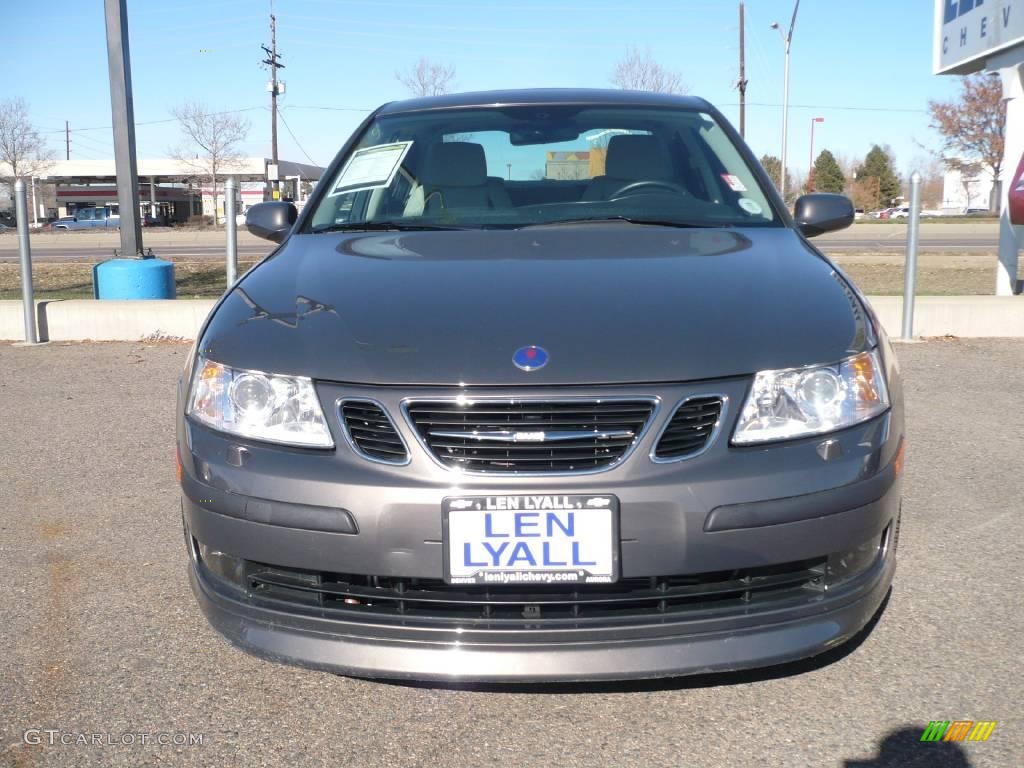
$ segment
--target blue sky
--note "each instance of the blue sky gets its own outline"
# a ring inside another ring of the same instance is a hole
[[[629,3],[592,0],[275,0],[279,48],[286,66],[279,144],[282,158],[326,164],[368,110],[406,95],[394,74],[424,56],[455,65],[457,90],[542,86],[607,87],[614,65],[630,46],[647,47],[663,65],[681,72],[691,92],[710,100],[737,122],[738,3],[733,0],[635,0]],[[802,0],[793,44],[790,126],[790,168],[798,171],[808,166],[810,119],[821,116],[814,145],[850,157],[861,158],[873,143],[891,144],[902,172],[921,161],[938,140],[928,127],[927,100],[953,95],[957,79],[931,75],[933,0]],[[138,155],[161,156],[180,139],[168,110],[187,99],[197,99],[220,110],[244,110],[252,125],[244,152],[270,155],[270,114],[261,43],[269,43],[269,0],[128,0]],[[65,119],[72,124],[72,158],[98,158],[112,155],[102,0],[83,0],[59,4],[12,2],[4,11],[9,63],[3,92],[28,99],[34,120],[63,158]],[[783,44],[770,22],[788,23],[793,0],[747,0],[748,140],[756,153],[780,154],[783,82]]]

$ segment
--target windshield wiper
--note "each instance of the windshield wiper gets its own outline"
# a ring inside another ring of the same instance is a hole
[[[680,228],[719,228],[733,226],[728,224],[720,223],[671,220],[648,219],[621,215],[586,217],[566,219],[525,225],[519,228],[551,227],[566,224],[596,223],[607,222],[625,222],[634,224]]]
[[[464,230],[464,227],[460,227],[426,224],[417,224],[393,221],[373,221],[359,223],[353,222],[339,223],[310,230],[312,234],[333,232],[395,231],[445,231]]]

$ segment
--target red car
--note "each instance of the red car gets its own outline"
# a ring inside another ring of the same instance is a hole
[[[1024,226],[1024,155],[1022,157],[1011,185],[1009,196],[1010,217],[1013,224]]]

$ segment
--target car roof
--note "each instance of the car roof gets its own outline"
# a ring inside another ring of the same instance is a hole
[[[458,93],[404,100],[387,103],[379,109],[378,114],[397,114],[401,113],[505,105],[592,105],[654,107],[671,107],[693,109],[711,109],[710,104],[702,98],[640,91],[597,89],[540,88],[536,89],[501,90]]]

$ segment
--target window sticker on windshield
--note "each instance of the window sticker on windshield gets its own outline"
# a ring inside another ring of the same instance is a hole
[[[328,196],[335,196],[341,194],[389,186],[413,143],[412,140],[362,148],[355,151],[344,166]]]
[[[738,201],[739,206],[744,210],[753,215],[760,215],[763,211],[762,206],[755,201],[748,198],[740,198]]]
[[[734,175],[730,174],[721,174],[721,177],[729,187],[732,190],[738,192],[744,192],[748,191],[741,179]]]

